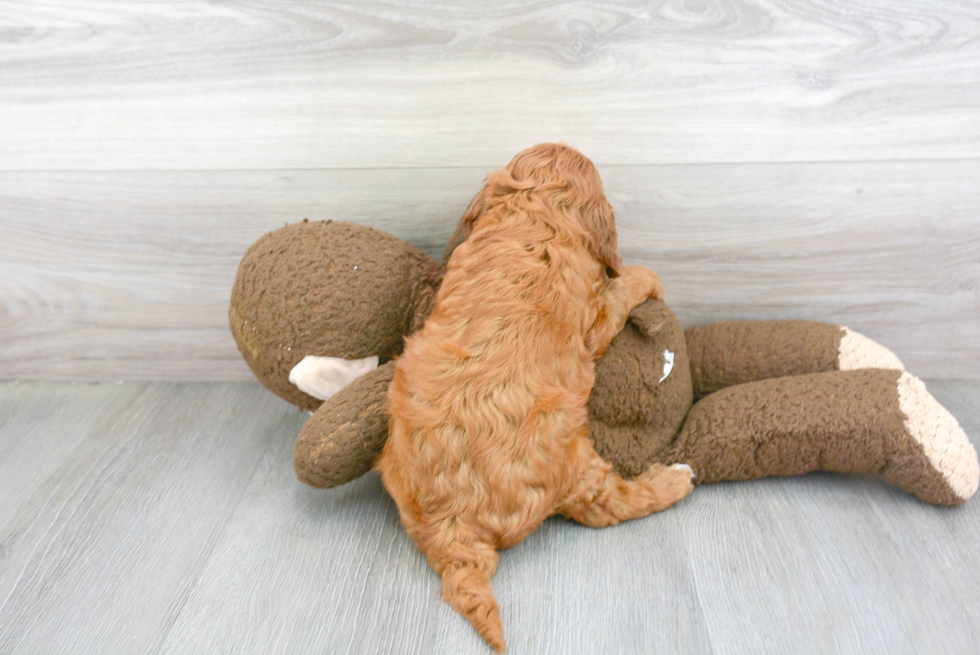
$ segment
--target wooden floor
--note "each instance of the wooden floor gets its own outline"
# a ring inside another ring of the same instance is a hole
[[[394,507],[374,474],[332,491],[314,490],[298,483],[291,470],[292,441],[306,417],[254,383],[3,383],[0,391],[0,653],[490,653],[467,624],[439,600],[440,583],[402,531]],[[597,531],[553,518],[523,543],[503,554],[494,584],[512,653],[976,653],[980,648],[980,499],[955,509],[928,506],[872,478],[819,474],[805,477],[702,486],[681,504],[660,515]],[[980,431],[980,382],[936,381],[928,387],[960,420],[976,445]]]

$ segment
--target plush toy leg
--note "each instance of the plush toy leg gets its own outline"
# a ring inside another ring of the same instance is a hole
[[[954,417],[930,395],[921,381],[899,370],[866,369],[853,371],[837,371],[759,381],[723,389],[695,404],[678,438],[662,457],[667,463],[681,461],[693,466],[698,483],[728,480],[745,480],[771,476],[792,476],[820,470],[847,473],[875,473],[926,502],[944,505],[959,505],[975,493],[980,475],[976,451]]]
[[[387,392],[393,377],[395,364],[394,360],[358,378],[324,402],[305,424],[298,437],[294,449],[294,466],[297,476],[302,482],[318,488],[331,488],[348,482],[367,473],[382,450],[388,435],[388,417],[386,411]]]
[[[701,398],[720,389],[747,382],[780,377],[837,370],[852,370],[866,368],[905,369],[899,359],[889,350],[870,339],[843,326],[808,321],[775,320],[771,321],[734,321],[693,328],[686,331],[695,396]]]

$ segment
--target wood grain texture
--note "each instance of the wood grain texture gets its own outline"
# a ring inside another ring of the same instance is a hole
[[[131,405],[111,412],[83,402],[58,403],[59,396],[76,392],[82,400],[89,391],[42,384],[39,389],[50,394],[50,418],[35,414],[29,432],[43,435],[37,446],[59,438],[79,444],[0,527],[0,652],[154,652],[166,634],[272,438],[298,431],[301,414],[256,385],[140,385]],[[3,466],[22,475],[38,469],[35,455],[15,453],[18,457]],[[0,392],[18,416],[31,408],[6,384]],[[65,428],[65,411],[71,411],[80,427],[102,420],[99,428],[76,432]],[[17,421],[3,427],[3,441],[17,440]],[[122,404],[134,393],[134,385],[118,386],[117,399]]]
[[[123,386],[111,384],[43,385],[14,385],[4,385],[0,400],[0,496],[0,526],[7,524],[33,494],[64,466],[86,439],[105,430],[145,391],[146,385],[134,384]]]
[[[238,261],[250,243],[269,230],[303,218],[344,220],[378,227],[418,245],[436,258],[485,173],[483,169],[362,170],[358,171],[194,172],[64,172],[0,173],[0,379],[159,379],[250,380],[227,327],[227,304]],[[845,324],[891,347],[920,378],[980,377],[980,185],[980,160],[929,162],[599,167],[616,210],[624,259],[647,265],[661,274],[669,302],[687,326],[735,318],[804,318]]]
[[[149,2],[44,0],[0,3],[0,125],[0,170],[158,170],[494,166],[533,142],[561,139],[584,149],[602,164],[872,160],[980,157],[980,7],[973,1],[707,0],[617,0],[588,4],[559,0],[536,2],[311,1],[286,4],[259,2]]]
[[[439,599],[440,583],[400,528],[396,511],[374,473],[334,490],[313,490],[296,482],[291,465],[292,440],[304,418],[254,384],[147,384],[101,385],[0,383],[0,444],[16,443],[26,433],[49,443],[57,434],[76,444],[71,457],[32,492],[20,511],[0,522],[0,652],[224,653],[348,653],[409,654],[489,652],[470,626]],[[689,653],[738,654],[798,652],[881,654],[975,652],[980,644],[980,550],[980,499],[952,509],[926,505],[873,477],[815,474],[802,477],[707,485],[667,512],[599,531],[551,519],[523,543],[503,553],[493,585],[503,615],[510,653]],[[980,381],[935,381],[928,387],[958,418],[975,444],[980,433]],[[22,450],[13,462],[0,460],[5,471],[35,467],[36,459]]]
[[[769,0],[449,1],[159,2],[0,1],[0,379],[248,380],[225,320],[229,292],[240,255],[264,232],[303,218],[345,220],[383,228],[437,256],[484,174],[533,142],[562,139],[596,160],[617,211],[624,257],[661,273],[671,305],[688,326],[731,318],[806,318],[844,323],[890,346],[918,376],[975,379],[931,382],[929,388],[961,421],[975,443],[980,432],[980,80],[980,4],[971,0]],[[305,417],[254,384],[154,384],[0,384],[0,652],[227,653],[484,653],[485,645],[439,597],[439,583],[406,537],[375,475],[330,492],[303,488],[291,473],[291,444]],[[512,653],[691,652],[963,653],[980,651],[980,499],[956,509],[930,507],[869,477],[815,476],[705,486],[670,512],[599,532],[554,519],[504,556],[494,584]]]

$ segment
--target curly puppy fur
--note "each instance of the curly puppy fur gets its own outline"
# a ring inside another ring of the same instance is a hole
[[[517,544],[552,514],[560,514],[592,527],[608,526],[667,508],[691,491],[690,468],[655,466],[634,480],[624,481],[596,453],[588,433],[586,403],[594,382],[594,364],[624,325],[631,310],[646,299],[663,295],[659,278],[643,267],[621,265],[612,208],[605,198],[600,178],[590,160],[564,145],[542,144],[521,152],[505,167],[491,174],[464,216],[470,235],[453,253],[431,315],[420,332],[408,339],[389,390],[390,435],[377,465],[386,488],[397,504],[404,527],[442,579],[444,599],[472,623],[481,636],[498,651],[505,649],[502,624],[490,584],[498,561],[497,551]]]

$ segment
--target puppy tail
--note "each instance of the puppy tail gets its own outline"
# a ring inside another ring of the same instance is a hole
[[[481,543],[469,544],[455,541],[437,559],[441,562],[440,573],[443,583],[442,598],[471,623],[480,635],[498,652],[504,651],[506,647],[503,635],[503,627],[497,604],[489,583],[496,569],[498,554],[492,545]]]

